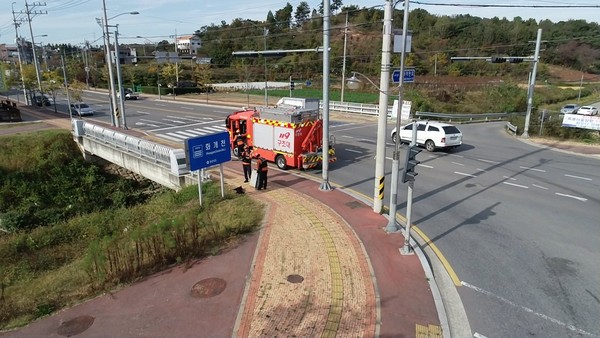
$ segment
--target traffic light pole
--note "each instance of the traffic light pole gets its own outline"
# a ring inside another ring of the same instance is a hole
[[[407,38],[408,12],[409,8],[409,0],[404,0],[404,11],[402,45],[400,65],[399,91],[398,102],[398,110],[396,118],[396,132],[395,149],[393,155],[391,179],[389,213],[388,224],[384,230],[389,233],[400,231],[396,221],[397,200],[398,188],[400,146],[401,142],[400,138],[401,120],[401,108],[403,104],[403,77],[405,66],[405,58]]]
[[[410,229],[412,222],[412,203],[413,197],[414,179],[408,181],[407,198],[406,224],[404,238],[404,246],[400,250],[401,255],[410,255],[414,254],[414,253],[410,244]],[[412,138],[411,142],[407,151],[410,153],[412,148],[416,147],[417,133],[417,126],[416,122],[413,122],[412,129]],[[399,131],[397,131],[397,137],[399,137]],[[408,160],[405,166],[409,166]]]

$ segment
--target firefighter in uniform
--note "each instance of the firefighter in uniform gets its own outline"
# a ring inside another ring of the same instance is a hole
[[[256,157],[257,158],[256,165],[258,176],[256,187],[257,190],[266,189],[267,187],[267,177],[268,169],[267,160],[257,154]]]
[[[241,154],[241,158],[243,169],[244,175],[244,179],[245,177],[244,183],[247,183],[251,177],[251,170],[252,172],[251,165],[251,152],[250,147],[246,145],[244,148],[243,152]]]
[[[245,139],[243,135],[241,133],[239,129],[237,130],[236,131],[237,134],[236,137],[237,155],[240,159],[241,157],[241,153],[243,152],[245,144]]]

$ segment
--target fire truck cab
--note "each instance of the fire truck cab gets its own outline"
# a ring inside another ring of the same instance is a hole
[[[234,112],[227,117],[225,123],[230,135],[233,154],[239,156],[236,142],[238,131],[244,138],[246,144],[252,148],[254,154],[258,154],[269,161],[274,162],[281,170],[290,167],[304,169],[314,168],[322,162],[323,122],[319,115],[319,99],[283,98],[273,107],[258,107]],[[328,153],[330,163],[336,160],[334,148],[331,144]]]

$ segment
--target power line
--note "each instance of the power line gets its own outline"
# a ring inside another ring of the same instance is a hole
[[[456,7],[464,7],[487,8],[546,8],[550,9],[571,8],[600,8],[600,5],[523,5],[501,4],[471,4],[449,3],[433,3],[418,1],[411,1],[416,4],[427,6],[433,6]]]

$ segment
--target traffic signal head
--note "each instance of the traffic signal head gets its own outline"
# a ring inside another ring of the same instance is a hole
[[[423,151],[415,145],[408,147],[406,157],[405,166],[402,177],[402,182],[405,183],[410,181],[414,181],[416,176],[419,174],[415,172],[416,166],[421,162],[416,159],[416,155]]]
[[[491,57],[490,61],[492,62],[490,63],[502,63],[506,62],[506,58],[504,57]]]
[[[295,84],[292,80],[290,83],[290,90],[294,90],[295,88]]]
[[[519,63],[523,62],[523,58],[521,57],[511,57],[510,59],[509,57],[509,62],[512,63]]]

